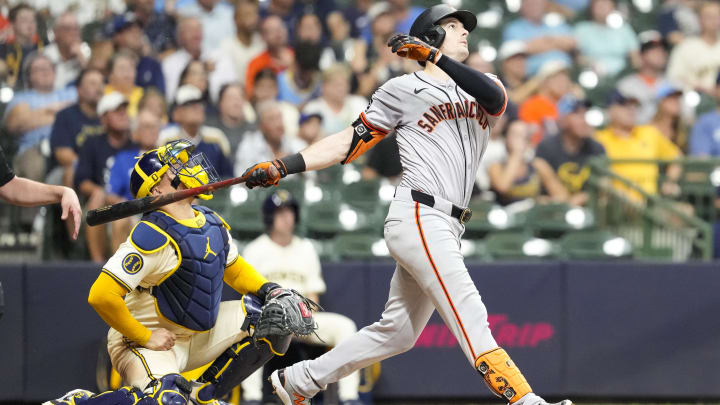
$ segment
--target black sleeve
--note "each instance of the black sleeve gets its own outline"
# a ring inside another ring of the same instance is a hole
[[[460,87],[474,98],[484,110],[493,115],[500,113],[505,105],[506,99],[504,90],[487,75],[442,54],[436,65],[449,75]]]
[[[0,188],[12,180],[15,176],[15,175],[9,164],[2,148],[0,146]]]

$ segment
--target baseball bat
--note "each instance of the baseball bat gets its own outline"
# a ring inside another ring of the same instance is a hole
[[[86,223],[90,226],[94,226],[142,213],[148,212],[156,209],[162,206],[196,195],[231,186],[232,185],[245,182],[248,176],[242,176],[183,190],[157,196],[148,196],[143,198],[126,201],[89,211],[86,217]]]

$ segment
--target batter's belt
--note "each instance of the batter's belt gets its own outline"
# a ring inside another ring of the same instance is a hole
[[[416,202],[436,209],[448,215],[457,219],[462,225],[469,221],[472,215],[472,211],[468,208],[463,208],[455,205],[449,201],[417,190],[399,186],[396,188],[395,197],[410,201],[411,200]]]

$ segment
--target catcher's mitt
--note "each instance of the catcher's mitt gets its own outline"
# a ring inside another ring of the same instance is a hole
[[[318,304],[300,294],[296,291],[291,289],[277,288],[268,293],[259,319],[255,328],[253,336],[256,339],[265,338],[271,336],[283,336],[293,334],[301,336],[308,335],[314,332],[317,329],[311,312],[322,309]]]

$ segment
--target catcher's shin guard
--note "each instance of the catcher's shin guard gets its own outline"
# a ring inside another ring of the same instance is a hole
[[[482,354],[475,360],[475,367],[483,377],[490,390],[500,397],[504,398],[511,404],[515,402],[532,391],[528,383],[525,378],[504,349],[498,347]]]
[[[198,382],[202,384],[197,393],[197,402],[206,403],[227,395],[236,386],[271,359],[275,355],[283,355],[287,349],[292,336],[270,340],[279,340],[272,345],[268,339],[256,342],[251,337],[247,337],[233,345],[219,356],[199,378]],[[278,353],[277,349],[283,350]]]

